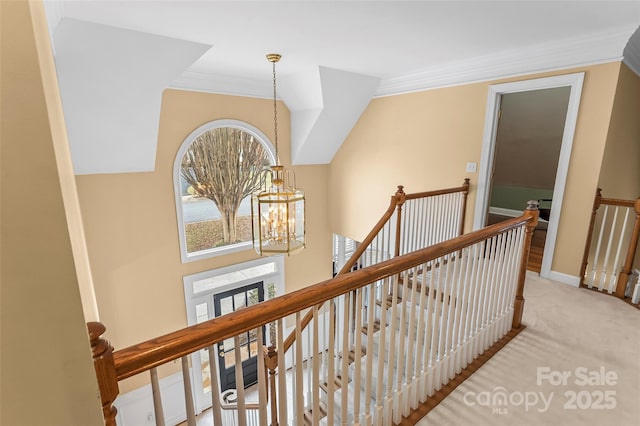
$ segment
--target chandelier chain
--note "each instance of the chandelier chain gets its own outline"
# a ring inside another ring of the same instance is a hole
[[[279,164],[278,145],[278,133],[277,110],[277,91],[276,86],[277,88],[276,77],[276,62],[274,61],[272,62],[273,70],[273,97],[274,119],[274,123],[275,143],[276,163]]]

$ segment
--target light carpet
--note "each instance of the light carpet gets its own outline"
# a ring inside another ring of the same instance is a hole
[[[542,279],[537,273],[528,272],[525,290],[525,303],[523,323],[528,327],[455,390],[439,405],[416,424],[421,426],[432,425],[481,426],[520,425],[602,425],[631,426],[640,425],[640,311],[614,297]]]

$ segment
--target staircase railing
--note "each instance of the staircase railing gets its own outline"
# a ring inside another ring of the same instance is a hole
[[[276,330],[276,348],[284,349],[284,337],[288,319],[292,319],[297,337],[291,356],[295,361],[290,369],[274,369],[273,381],[259,373],[257,387],[259,424],[332,424],[336,421],[352,424],[358,421],[389,425],[395,423],[458,374],[472,360],[513,328],[520,328],[524,304],[523,291],[531,234],[537,221],[536,205],[531,204],[522,216],[391,259],[172,333],[167,334],[115,352],[100,336],[105,330],[101,324],[91,323],[89,327],[106,424],[115,425],[115,411],[111,406],[118,393],[118,381],[149,370],[153,382],[157,366],[182,358],[186,397],[190,393],[188,355],[206,347],[214,357],[217,343],[234,338],[237,360],[240,356],[239,335],[251,330],[258,334],[258,351],[265,351],[262,342],[262,325],[272,325]],[[236,364],[238,424],[247,424],[241,362]],[[220,395],[216,384],[212,383],[213,424],[221,425]],[[303,348],[301,320],[305,310],[311,310],[313,318],[307,329],[308,348]],[[192,408],[187,408],[189,426],[196,424]],[[278,350],[279,365],[285,365],[285,351]],[[269,397],[274,411],[268,410],[267,389],[272,388]],[[218,375],[214,370],[217,362],[211,362],[212,379]],[[350,329],[357,330],[351,341],[348,335]],[[265,356],[258,367],[265,370]],[[327,309],[318,308],[326,302]]]
[[[399,185],[397,191],[391,198],[388,208],[369,233],[337,273],[336,276],[358,269],[376,264],[395,256],[417,250],[459,235],[463,235],[467,200],[470,183],[469,178],[465,178],[462,186],[438,190],[409,194],[405,194],[403,185]],[[284,350],[288,351],[296,340],[296,333],[291,333],[284,341]],[[310,311],[300,320],[303,329],[307,326],[314,314]]]
[[[633,200],[626,200],[607,198],[602,198],[602,192],[599,187],[596,192],[588,234],[584,252],[580,275],[581,279],[581,286],[609,293],[624,299],[638,245],[640,233],[640,198]]]

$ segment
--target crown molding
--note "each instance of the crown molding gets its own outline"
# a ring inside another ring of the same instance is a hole
[[[512,49],[495,54],[478,57],[450,63],[407,75],[383,79],[375,95],[377,97],[387,96],[449,86],[496,79],[508,76],[528,74],[558,69],[565,69],[575,67],[622,60],[624,48],[636,27],[625,27],[609,32],[592,34],[586,37],[578,37],[534,45],[527,48]]]
[[[273,95],[272,83],[266,80],[257,80],[203,72],[191,71],[187,70],[177,78],[172,81],[168,88],[229,95],[271,99]]]
[[[412,73],[382,79],[373,97],[381,97],[490,80],[501,78],[565,69],[623,60],[636,74],[640,75],[640,33],[636,27],[629,26],[606,32],[596,33],[581,37],[575,37],[501,52],[448,63]],[[270,85],[263,81],[195,71],[186,71],[171,83],[171,88],[239,96],[271,98]],[[632,43],[634,37],[638,40]]]

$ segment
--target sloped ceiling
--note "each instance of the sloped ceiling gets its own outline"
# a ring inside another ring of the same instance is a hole
[[[294,164],[316,164],[329,163],[371,98],[501,77],[624,59],[638,73],[640,36],[631,37],[640,25],[640,1],[498,2],[363,1],[207,2],[168,1],[49,1],[45,3],[53,37],[74,162],[78,173],[95,173],[153,170],[160,94],[165,87],[259,97],[271,97],[271,68],[264,55],[273,51],[284,55],[278,66],[279,93],[292,113],[292,155]],[[99,98],[120,90],[131,97],[130,115],[122,114],[121,105],[93,105]],[[142,34],[158,39],[157,55],[146,55],[139,42],[126,42],[125,32],[135,39]],[[146,124],[135,132],[136,140],[128,139],[127,118],[135,117]],[[85,63],[88,57],[101,64],[107,55],[112,66],[101,73]],[[106,135],[89,135],[87,120],[91,115]],[[70,107],[65,92],[90,94]],[[80,38],[87,43],[81,60],[76,57]],[[142,89],[140,93],[126,93],[127,81],[130,87]],[[167,49],[158,46],[171,44],[191,47]],[[76,20],[75,29],[66,28],[69,18]],[[92,78],[76,79],[90,71]],[[57,37],[58,27],[68,35]],[[101,30],[89,29],[89,24],[99,26]],[[86,107],[96,108],[90,115]]]
[[[56,65],[75,174],[151,171],[155,168],[156,151],[162,91],[178,76],[211,46],[205,44],[186,41],[66,18],[61,20],[54,33],[54,40],[56,48]]]

